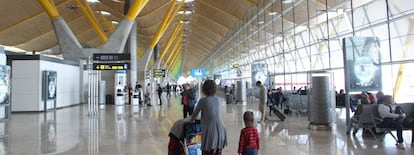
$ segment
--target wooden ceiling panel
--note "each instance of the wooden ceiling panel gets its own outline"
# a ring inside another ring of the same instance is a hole
[[[0,22],[0,32],[8,28],[13,28],[17,24],[21,24],[21,23],[36,17],[44,13],[43,9],[37,0],[0,0],[0,9],[3,13],[0,13],[0,18],[3,22]],[[56,7],[60,7],[71,0],[55,0]]]

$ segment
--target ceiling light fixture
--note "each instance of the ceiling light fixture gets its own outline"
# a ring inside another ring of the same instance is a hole
[[[273,15],[277,15],[279,13],[275,12],[270,12],[267,14],[272,16]]]
[[[110,12],[104,11],[98,11],[96,12],[106,16],[110,16],[112,14]]]
[[[192,14],[192,11],[178,11],[177,15],[178,14],[184,14],[189,15],[187,14]]]
[[[177,2],[180,2],[185,1],[185,3],[193,2],[195,0],[177,0]]]
[[[99,3],[99,0],[87,0],[87,2],[92,3]]]
[[[293,0],[282,0],[282,3],[285,4],[293,3],[295,1]]]
[[[190,23],[190,20],[183,20],[179,22],[182,23],[186,24]]]
[[[125,1],[123,0],[113,0],[112,1],[120,3]]]
[[[264,21],[258,21],[258,24],[264,24]]]
[[[111,21],[113,25],[114,24],[119,24],[119,22],[117,21]]]

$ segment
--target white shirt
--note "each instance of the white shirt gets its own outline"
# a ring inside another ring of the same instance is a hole
[[[392,108],[388,106],[383,104],[380,104],[378,108],[378,111],[381,118],[398,118],[401,116],[398,114],[396,114],[390,111],[394,111],[389,109]],[[404,114],[403,114],[404,116],[406,115]]]
[[[151,91],[153,91],[151,89],[151,85],[148,86],[147,84],[146,89],[146,94],[151,95]]]
[[[267,99],[267,90],[265,86],[261,86],[263,87],[259,87],[259,93],[258,97],[260,102],[265,103],[266,103]]]

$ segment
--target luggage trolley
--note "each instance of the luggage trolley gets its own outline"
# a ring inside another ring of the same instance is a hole
[[[185,129],[185,137],[183,146],[185,151],[185,154],[188,155],[200,155],[202,154],[201,147],[201,129],[200,120],[196,120],[195,123],[192,123],[186,124]]]

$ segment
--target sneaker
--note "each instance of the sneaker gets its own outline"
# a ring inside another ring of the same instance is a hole
[[[403,150],[404,150],[404,144],[402,143],[398,143],[396,144],[398,149]]]

